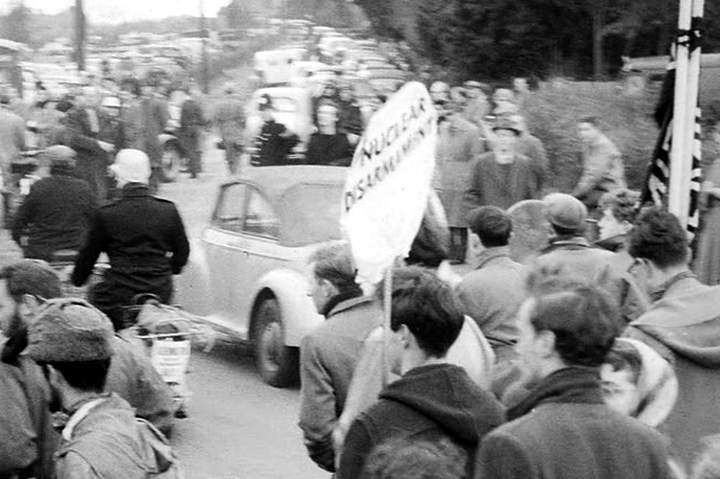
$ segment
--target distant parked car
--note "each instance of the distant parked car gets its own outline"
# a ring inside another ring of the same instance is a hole
[[[253,345],[258,369],[264,381],[274,386],[281,387],[291,384],[297,377],[298,348],[302,337],[324,320],[316,312],[310,297],[306,260],[319,243],[341,239],[340,216],[342,193],[347,169],[342,167],[299,165],[256,168],[246,168],[240,176],[231,179],[221,185],[210,223],[204,230],[189,266],[177,282],[177,298],[186,310],[200,315],[215,328]]]

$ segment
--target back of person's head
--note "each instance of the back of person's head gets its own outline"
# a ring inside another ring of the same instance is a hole
[[[555,349],[562,361],[569,366],[598,367],[602,365],[615,340],[622,332],[621,321],[617,305],[602,288],[586,284],[579,280],[552,276],[538,282],[528,291],[532,304],[530,311],[530,322],[536,331],[551,331],[555,337]]]
[[[485,248],[507,246],[512,232],[512,220],[509,214],[497,207],[493,206],[482,206],[471,211],[468,218],[470,230],[479,237]]]
[[[640,194],[636,191],[622,188],[617,190],[605,193],[599,200],[599,205],[602,210],[610,209],[613,215],[618,222],[626,221],[633,224],[639,211],[638,207],[638,203],[640,199]]]
[[[406,326],[416,339],[419,347],[430,357],[444,357],[448,350],[459,334],[464,322],[464,316],[456,295],[449,285],[427,270],[417,267],[405,267],[395,269],[392,274],[391,329],[396,332],[402,325]],[[382,294],[383,287],[377,289]]]
[[[556,235],[560,237],[581,235],[585,229],[587,217],[587,207],[578,199],[570,195],[562,193],[552,193],[542,198],[546,212],[547,218],[553,229]]]
[[[437,441],[423,441],[393,440],[380,444],[371,452],[366,461],[361,475],[361,479],[460,479],[466,477],[467,452],[447,439],[443,438]]]
[[[62,296],[62,289],[59,277],[55,271],[44,261],[28,259],[24,259],[15,263],[11,264],[0,269],[0,280],[5,280],[6,284],[7,292],[13,297],[15,301],[19,302],[24,294],[31,295],[43,299],[50,299]]]
[[[362,295],[362,291],[356,281],[356,277],[357,271],[354,262],[349,244],[345,243],[330,243],[319,247],[312,253],[308,259],[308,263],[312,266],[313,273],[317,279],[325,279],[334,285],[340,294],[354,293],[358,295]]]
[[[648,260],[661,269],[685,264],[688,259],[688,241],[686,232],[674,215],[658,207],[653,207],[641,213],[630,233],[628,251],[631,256]]]
[[[697,458],[692,467],[692,471],[690,479],[716,479],[720,478],[720,434],[706,437],[702,441],[704,446],[700,454]]]

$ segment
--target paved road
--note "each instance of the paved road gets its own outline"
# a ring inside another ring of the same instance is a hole
[[[242,478],[265,479],[311,479],[328,477],[307,458],[297,423],[299,396],[297,389],[286,390],[273,388],[264,384],[256,373],[252,357],[247,349],[238,344],[220,343],[208,354],[194,350],[188,380],[193,395],[189,405],[189,418],[178,421],[172,440],[184,461],[189,479],[219,479]],[[221,152],[212,148],[212,138],[207,139],[204,172],[197,181],[184,177],[174,184],[163,185],[160,195],[177,202],[190,237],[197,238],[211,214],[217,191],[217,186],[225,177],[225,168]],[[181,304],[183,298],[176,298]]]

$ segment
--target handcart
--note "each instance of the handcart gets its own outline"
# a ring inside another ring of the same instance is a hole
[[[138,295],[135,299],[135,304],[124,308],[126,316],[125,323],[135,324],[121,331],[121,335],[137,345],[149,356],[154,367],[172,391],[176,417],[183,418],[187,416],[187,406],[191,394],[186,382],[186,377],[193,344],[201,345],[207,353],[213,348],[215,336],[213,330],[204,324],[195,316],[177,307],[164,304],[154,295]]]

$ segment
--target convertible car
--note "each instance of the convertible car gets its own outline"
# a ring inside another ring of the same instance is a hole
[[[328,166],[299,165],[287,166],[246,168],[244,172],[221,185],[210,223],[204,230],[189,266],[178,281],[176,298],[188,311],[200,315],[215,328],[253,345],[258,369],[266,383],[282,388],[296,381],[298,370],[298,347],[303,336],[324,320],[316,312],[308,293],[309,287],[307,257],[320,243],[341,239],[340,219],[341,199],[347,168]]]

